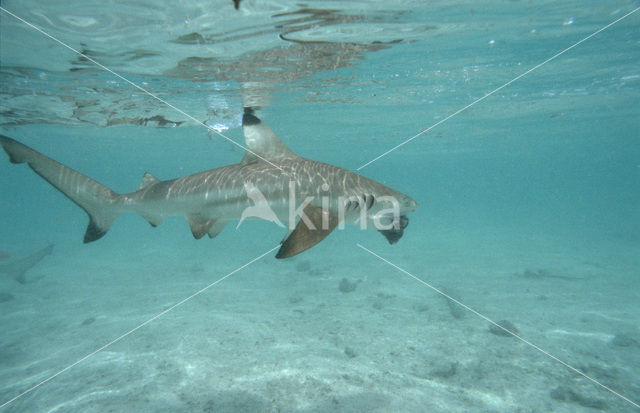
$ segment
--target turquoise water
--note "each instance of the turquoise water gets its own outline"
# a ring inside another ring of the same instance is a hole
[[[231,223],[216,239],[194,240],[183,217],[170,218],[155,229],[135,214],[122,215],[103,239],[83,245],[87,215],[25,166],[0,160],[0,259],[0,359],[0,411],[419,412],[515,412],[636,411],[640,392],[640,207],[640,65],[640,10],[357,172],[413,197],[420,204],[401,240],[393,246],[374,231],[348,227],[295,258],[276,261],[274,251],[239,271],[235,270],[278,245],[286,233],[270,222]],[[147,95],[0,10],[0,131],[122,193],[137,189],[144,171],[168,179],[238,162],[243,152],[193,120],[216,126],[233,141],[243,142],[239,119],[243,103],[261,106],[258,115],[299,155],[354,170],[640,6],[637,1],[498,2],[422,1],[282,2],[243,0],[237,12],[231,2],[56,2],[3,1],[0,5],[191,115],[191,119]],[[27,270],[24,285],[13,280],[10,265],[50,244],[54,252]],[[520,339],[502,335],[487,319],[514,326]],[[140,325],[234,271],[232,275],[136,330]],[[465,305],[448,300],[429,285]],[[387,264],[368,249],[406,272]]]

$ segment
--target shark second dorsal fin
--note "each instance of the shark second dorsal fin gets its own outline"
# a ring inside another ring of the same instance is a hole
[[[255,116],[252,108],[245,108],[242,120],[242,125],[245,138],[245,146],[252,152],[246,152],[242,161],[243,164],[250,163],[262,158],[270,161],[285,158],[297,157],[292,151],[284,145],[271,129]]]
[[[142,181],[138,189],[139,190],[147,188],[147,187],[156,183],[160,181],[148,172],[144,172],[146,173],[143,176]]]

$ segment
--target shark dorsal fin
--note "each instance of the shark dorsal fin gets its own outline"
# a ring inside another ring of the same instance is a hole
[[[246,152],[242,161],[243,164],[251,163],[260,158],[270,161],[285,158],[297,157],[294,153],[284,145],[271,129],[255,116],[251,108],[245,108],[242,123],[246,146],[251,152]]]
[[[138,189],[139,190],[146,188],[150,186],[160,181],[151,174],[147,172],[143,175],[142,181]]]

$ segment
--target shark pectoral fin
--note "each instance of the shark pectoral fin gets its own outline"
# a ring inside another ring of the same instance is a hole
[[[227,221],[217,220],[215,220],[215,221],[209,230],[208,233],[209,238],[213,238],[217,236],[227,224]]]
[[[188,221],[193,235],[195,239],[199,239],[208,233],[215,221],[215,219],[203,219],[200,215],[196,214],[186,216]]]
[[[286,238],[282,243],[281,247],[277,253],[276,258],[286,258],[294,256],[312,247],[321,241],[332,232],[338,223],[338,217],[336,213],[325,211],[317,207],[308,204],[304,209],[304,213],[314,228],[309,228],[302,217],[295,228]]]

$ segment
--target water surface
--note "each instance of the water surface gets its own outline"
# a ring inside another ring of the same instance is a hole
[[[633,405],[514,337],[501,336],[488,322],[358,247],[358,243],[495,322],[509,321],[526,340],[636,403],[640,392],[639,282],[640,254],[640,121],[639,18],[637,12],[359,171],[415,198],[420,204],[399,244],[391,246],[376,231],[338,230],[319,245],[291,260],[276,260],[270,254],[5,406],[5,411],[213,411],[217,412],[494,411],[633,411]],[[134,190],[147,170],[163,180],[240,161],[243,152],[202,125],[207,125],[242,143],[239,120],[243,104],[262,107],[258,113],[296,154],[354,170],[638,7],[637,1],[496,2],[434,1],[275,2],[243,0],[237,12],[231,1],[135,2],[3,1],[1,6],[191,116],[185,116],[0,10],[0,132],[19,140],[122,193]],[[1,281],[0,403],[8,401],[277,245],[285,234],[274,224],[257,222],[229,225],[216,239],[195,241],[183,218],[171,218],[154,230],[140,216],[122,215],[103,240],[83,246],[86,215],[27,168],[0,161],[0,249],[16,259],[55,243],[54,253],[28,271],[33,282],[21,285],[6,276]],[[357,285],[345,293],[343,279]]]

